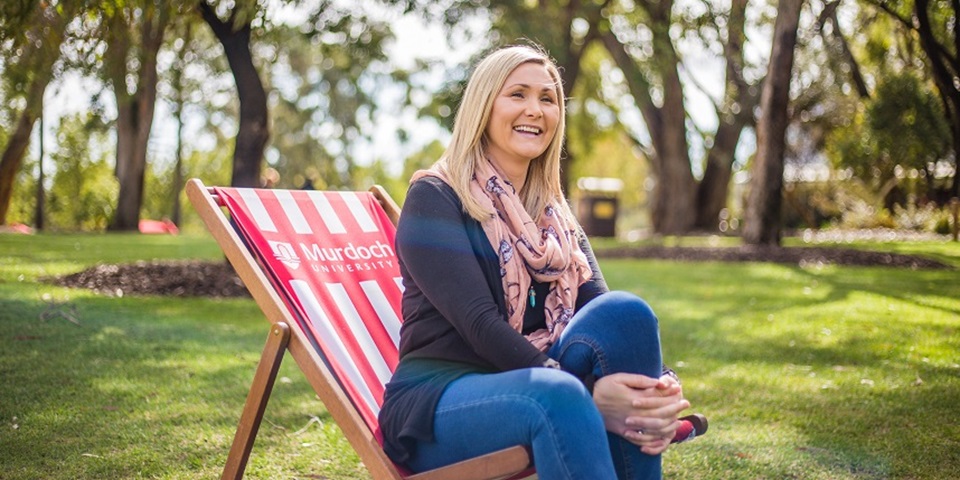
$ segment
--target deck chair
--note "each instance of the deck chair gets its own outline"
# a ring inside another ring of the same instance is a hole
[[[382,449],[377,417],[385,386],[398,362],[401,288],[399,269],[393,249],[399,209],[382,188],[375,186],[368,192],[326,192],[207,187],[194,178],[185,186],[189,199],[270,323],[266,345],[254,377],[221,478],[242,479],[284,352],[289,352],[374,479],[431,480],[435,479],[470,480],[522,477],[532,473],[530,455],[524,447],[517,446],[427,472],[412,474],[392,463]]]

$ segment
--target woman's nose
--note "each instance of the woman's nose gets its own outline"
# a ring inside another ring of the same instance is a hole
[[[526,109],[525,114],[531,117],[538,118],[542,116],[543,112],[542,108],[538,99],[533,98],[526,103]]]

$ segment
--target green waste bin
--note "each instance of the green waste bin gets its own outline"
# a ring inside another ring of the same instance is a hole
[[[619,193],[622,189],[623,183],[619,178],[582,177],[576,182],[580,193],[577,205],[577,217],[587,235],[598,237],[616,237],[616,224],[619,208]]]

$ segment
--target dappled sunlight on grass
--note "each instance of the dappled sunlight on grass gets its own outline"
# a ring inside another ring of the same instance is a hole
[[[638,292],[651,304],[660,317],[665,362],[676,362],[687,395],[696,410],[706,413],[711,420],[710,434],[692,444],[679,446],[668,458],[667,470],[682,478],[950,478],[960,462],[960,437],[944,419],[954,417],[960,392],[960,335],[960,276],[957,272],[896,269],[703,263],[689,266],[666,261],[606,260],[601,262],[610,287]],[[669,458],[682,463],[672,470]],[[718,464],[729,473],[720,476]]]
[[[269,325],[250,299],[213,300],[192,298],[112,297],[37,283],[33,277],[18,281],[10,270],[49,272],[52,264],[83,267],[83,260],[25,265],[0,263],[0,329],[4,344],[0,364],[5,386],[0,393],[0,416],[4,421],[4,434],[0,436],[0,454],[4,459],[4,478],[212,478],[220,475]],[[325,475],[329,478],[364,478],[359,462],[341,434],[312,428],[294,436],[313,416],[323,418],[326,411],[289,357],[281,368],[281,376],[290,380],[277,384],[256,444],[260,478],[276,478],[296,472]],[[77,323],[56,315],[44,315],[58,308],[67,308]],[[136,256],[135,252],[117,252],[117,257]],[[326,466],[318,465],[320,457],[329,459]]]

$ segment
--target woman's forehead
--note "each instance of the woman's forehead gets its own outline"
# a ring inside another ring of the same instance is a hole
[[[556,89],[558,85],[557,80],[552,74],[546,65],[532,62],[527,62],[516,67],[508,76],[503,87],[510,87],[516,85],[524,85],[530,87]]]

